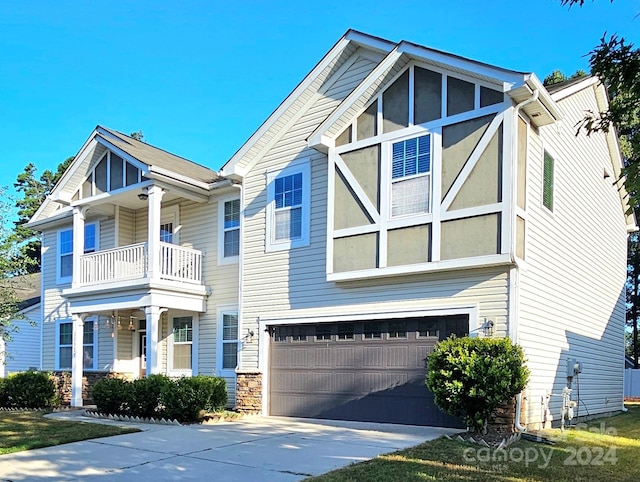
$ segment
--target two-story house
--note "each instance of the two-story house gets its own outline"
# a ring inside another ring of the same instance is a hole
[[[82,405],[80,386],[83,370],[110,370],[139,376],[150,373],[225,375],[232,398],[240,408],[259,408],[264,414],[433,425],[456,423],[439,412],[424,384],[425,358],[437,342],[451,335],[507,336],[524,347],[532,375],[518,408],[522,423],[532,426],[559,418],[562,387],[567,384],[567,358],[582,362],[582,372],[573,380],[580,385],[580,415],[614,412],[622,407],[624,300],[627,232],[635,228],[619,178],[622,162],[614,133],[575,136],[575,125],[587,112],[607,109],[606,91],[596,78],[585,78],[546,89],[534,74],[515,72],[405,42],[396,43],[349,30],[218,173],[100,126],[82,147],[71,167],[29,224],[43,232],[43,368],[73,369],[75,405]]]

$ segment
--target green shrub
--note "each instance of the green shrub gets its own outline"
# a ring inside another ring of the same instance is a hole
[[[524,355],[521,347],[512,344],[509,338],[457,338],[453,337],[439,343],[427,359],[427,385],[434,394],[436,405],[445,412],[455,416],[461,416],[468,427],[478,432],[483,430],[490,416],[498,406],[513,399],[527,384],[529,371],[524,365]]]
[[[0,378],[0,407],[8,407],[9,403],[9,399],[6,384],[7,379],[5,378]]]
[[[103,378],[94,384],[92,390],[92,397],[99,412],[110,414],[120,414],[128,412],[128,403],[131,397],[130,395],[131,389],[130,390],[131,383],[121,379],[115,378]]]
[[[171,385],[166,385],[163,389],[161,397],[163,407],[162,416],[180,421],[190,422],[200,420],[204,412],[222,409],[226,405],[227,399],[226,383],[222,378],[201,375],[193,377],[184,377],[177,380]]]
[[[53,406],[56,399],[56,392],[55,385],[49,374],[44,372],[30,371],[11,374],[3,383],[3,395],[0,395],[0,403],[5,406],[21,408],[44,408]]]
[[[145,378],[141,378],[133,381],[128,388],[128,406],[130,415],[149,418],[156,417],[160,414],[160,407],[162,390],[166,385],[174,383],[167,376],[156,374]]]

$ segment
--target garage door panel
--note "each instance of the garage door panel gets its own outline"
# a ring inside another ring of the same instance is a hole
[[[316,326],[285,326],[273,330],[270,356],[269,413],[273,415],[427,425],[461,426],[460,421],[439,411],[433,401],[433,395],[425,385],[425,361],[439,339],[451,333],[461,336],[468,332],[468,316],[413,318],[402,320],[379,320],[342,324],[334,323]]]

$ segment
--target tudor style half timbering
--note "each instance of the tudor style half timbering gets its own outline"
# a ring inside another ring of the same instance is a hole
[[[511,101],[506,102],[501,86],[455,75],[410,61],[389,83],[382,85],[364,108],[335,138],[335,147],[329,149],[329,178],[327,275],[334,280],[446,268],[455,268],[457,260],[465,260],[464,266],[508,263],[510,251],[509,184],[505,182],[515,169],[503,159],[512,159],[512,146],[502,141],[512,121],[513,110]]]

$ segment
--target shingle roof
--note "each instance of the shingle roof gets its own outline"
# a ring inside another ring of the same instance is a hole
[[[40,302],[41,292],[41,273],[35,273],[26,275],[9,278],[3,280],[2,285],[11,287],[14,290],[19,301],[19,307],[21,310],[34,305]]]
[[[166,151],[135,139],[129,136],[119,132],[102,126],[98,126],[98,133],[101,129],[114,136],[105,139],[138,160],[148,165],[158,167],[202,182],[209,183],[219,179],[217,172],[189,160],[170,153]]]
[[[569,87],[592,77],[592,75],[588,75],[586,76],[573,78],[562,82],[546,86],[545,87],[548,92],[552,94]]]

